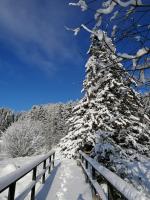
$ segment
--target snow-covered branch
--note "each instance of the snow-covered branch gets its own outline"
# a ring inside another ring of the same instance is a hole
[[[125,59],[137,59],[145,55],[150,53],[150,48],[146,47],[139,49],[135,55],[131,55],[126,53],[118,53],[117,55],[122,58]]]
[[[69,5],[73,6],[77,6],[81,7],[81,10],[84,11],[88,9],[88,5],[87,5],[85,0],[80,0],[76,3],[69,3]]]
[[[110,50],[115,54],[117,62],[122,62],[126,68],[126,63],[130,64],[130,70],[128,66],[129,72],[133,71],[133,75],[136,69],[139,73],[135,80],[139,75],[141,81],[146,84],[147,77],[144,77],[144,69],[149,69],[150,64],[147,59],[149,58],[150,52],[149,39],[150,41],[150,30],[148,21],[148,15],[150,11],[149,9],[150,5],[143,0],[126,0],[128,1],[120,0],[105,0],[99,1],[99,4],[96,4],[97,1],[92,1],[80,0],[76,3],[72,3],[69,5],[77,6],[81,7],[82,11],[88,10],[94,12],[93,21],[91,20],[87,22],[83,23],[75,29],[67,29],[73,31],[75,36],[79,33],[82,28],[88,32],[92,35],[96,35],[100,41],[104,40],[103,41]],[[111,44],[113,40],[114,45]],[[93,25],[94,19],[95,23]],[[92,25],[91,27],[90,22]]]

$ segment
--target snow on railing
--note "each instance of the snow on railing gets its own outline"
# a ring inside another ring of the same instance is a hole
[[[13,199],[19,200],[23,200],[28,194],[31,190],[31,200],[34,200],[35,198],[35,186],[38,181],[42,178],[42,182],[44,185],[45,181],[45,174],[48,169],[48,171],[49,175],[54,166],[55,152],[55,151],[52,150],[44,156],[42,156],[29,164],[24,165],[24,166],[17,170],[1,178],[0,179],[0,193],[7,189],[8,187],[8,200],[15,200]],[[23,177],[29,173],[32,171],[32,180],[28,186],[21,192],[18,197],[15,197],[16,183],[18,181]],[[37,167],[43,163],[43,169],[40,174],[39,173],[37,177]]]
[[[86,178],[86,182],[88,182],[91,184],[92,188],[93,195],[96,197],[96,195],[99,199],[106,200],[126,199],[131,200],[148,200],[142,192],[140,192],[137,190],[130,184],[126,182],[114,173],[110,171],[110,170],[103,166],[95,160],[91,158],[81,151],[79,151],[81,161],[81,165],[85,174]]]

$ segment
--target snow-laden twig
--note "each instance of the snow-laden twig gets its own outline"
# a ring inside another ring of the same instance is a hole
[[[75,37],[80,31],[80,27],[74,28],[75,29],[71,28],[65,26],[65,28],[66,30],[74,32]]]
[[[73,6],[77,6],[81,7],[81,10],[84,11],[88,9],[88,5],[86,4],[85,0],[80,0],[76,3],[69,3],[69,5]]]
[[[150,53],[150,48],[146,47],[139,49],[135,55],[131,55],[126,53],[118,53],[117,55],[122,58],[127,59],[137,59],[145,55]]]

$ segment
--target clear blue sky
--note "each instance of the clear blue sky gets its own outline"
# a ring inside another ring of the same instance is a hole
[[[68,6],[69,0],[1,0],[0,3],[0,95],[0,107],[7,107],[18,111],[30,109],[32,105],[59,102],[65,102],[78,99],[82,96],[81,92],[82,84],[85,74],[85,65],[87,58],[87,52],[89,45],[89,34],[85,31],[82,30],[78,36],[74,36],[72,32],[68,31],[64,28],[65,26],[77,28],[80,23],[85,23],[93,18],[94,12],[81,12],[79,8]],[[129,49],[135,49],[135,46],[130,44],[130,42],[127,42],[119,46],[119,50],[124,52],[124,48]],[[146,21],[149,21],[148,15]]]
[[[76,9],[68,6],[68,0],[1,0],[0,3],[0,94],[0,107],[7,107],[18,111],[30,109],[32,105],[54,102],[66,102],[70,100],[75,100],[81,97],[81,93],[82,83],[84,76],[86,57],[86,51],[88,48],[88,38],[85,32],[80,34],[80,36],[76,37],[70,32],[65,30],[64,26],[76,26],[80,21],[84,20],[85,14],[81,17],[80,9]]]

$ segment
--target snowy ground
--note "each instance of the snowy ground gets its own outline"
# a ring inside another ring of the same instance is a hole
[[[47,176],[46,182],[43,186],[40,181],[36,186],[37,195],[36,199],[39,200],[50,200],[48,199],[55,200],[90,200],[92,199],[91,194],[91,190],[89,185],[85,183],[84,173],[83,175],[82,170],[79,166],[78,167],[75,160],[61,158],[61,157],[56,155],[55,169],[53,171],[50,177]],[[23,165],[29,163],[32,159],[32,161],[38,157],[36,155],[35,157],[15,158],[16,159],[8,158],[1,161],[0,162],[0,177],[4,176],[8,174],[13,171],[17,170],[19,168]],[[16,196],[31,182],[32,174],[30,173],[23,178],[19,181],[17,182],[16,189]],[[7,198],[8,191],[7,190],[0,194],[0,200],[6,200]],[[40,171],[42,167],[43,166],[39,167],[39,171]],[[29,195],[26,199],[30,199]]]
[[[16,158],[12,159],[14,158],[7,158],[0,161],[0,178],[7,175],[8,174],[16,170],[22,166],[29,163],[38,157],[39,156],[36,156],[32,157]],[[32,178],[32,174],[30,173],[28,174],[17,182],[16,187],[16,196],[31,182]],[[0,200],[5,200],[7,199],[8,191],[9,190],[6,190],[2,193],[0,193]],[[37,190],[40,186],[40,183],[37,184]],[[40,171],[41,167],[41,165],[39,168]],[[29,197],[25,198],[28,199],[29,199]]]
[[[45,185],[41,185],[41,180],[36,186],[37,195],[36,198],[38,200],[50,200],[48,199],[55,200],[92,200],[90,186],[85,182],[84,175],[81,168],[77,166],[76,161],[69,159],[64,159],[58,152],[56,155],[55,169],[53,171],[50,177],[47,177]],[[130,179],[135,188],[142,190],[147,193],[150,199],[150,160],[145,160],[141,162],[125,163],[128,167],[129,178],[132,177],[132,180]],[[32,160],[36,159],[38,156],[33,157],[15,158],[16,159],[8,158],[0,161],[0,177],[4,176],[15,170],[19,169],[23,165],[28,163]],[[33,174],[29,173],[17,183],[16,192],[16,197],[23,189],[24,187],[30,183],[32,175]],[[7,191],[0,194],[0,200],[7,200]],[[39,167],[39,172],[42,167],[43,166]],[[26,198],[29,199],[29,197]]]
[[[136,161],[135,162],[125,163],[128,167],[128,175],[129,179],[133,186],[139,190],[144,192],[145,193],[146,193],[150,200],[150,159],[146,159],[148,160],[144,160],[140,162]]]
[[[55,200],[90,200],[92,199],[90,186],[86,183],[85,182],[84,174],[83,174],[82,170],[77,164],[75,160],[68,159],[64,159],[58,164],[51,177],[46,181],[46,185],[42,187],[37,196],[36,199],[39,200],[43,199],[44,200],[50,200],[48,199]],[[45,191],[49,191],[48,193]]]
[[[41,186],[37,193],[36,200],[50,200],[48,199],[55,200],[90,200],[92,199],[90,186],[85,182],[85,178],[83,173],[81,167],[77,166],[77,164],[75,160],[71,159],[65,159],[60,153],[59,149],[57,147],[56,152],[56,157],[55,166],[56,166],[51,175],[46,181],[45,186]]]
[[[3,150],[3,142],[0,138],[0,161],[8,157],[7,155]]]

